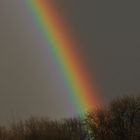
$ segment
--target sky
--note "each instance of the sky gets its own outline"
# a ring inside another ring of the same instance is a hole
[[[64,20],[69,23],[70,26],[73,33],[73,37],[76,38],[80,45],[77,46],[88,67],[91,76],[98,86],[100,90],[100,94],[104,101],[107,103],[114,98],[125,95],[138,95],[140,92],[140,54],[139,56],[140,48],[140,20],[139,15],[140,11],[139,6],[140,2],[136,0],[131,1],[123,0],[119,0],[115,1],[109,0],[104,1],[98,0],[55,0],[56,5],[58,6],[63,13]],[[62,86],[52,73],[56,71],[51,72],[48,64],[47,55],[43,48],[40,40],[37,40],[38,36],[36,33],[35,29],[27,19],[26,15],[28,11],[24,14],[24,7],[19,6],[19,0],[5,0],[0,2],[0,107],[1,113],[0,118],[0,122],[7,122],[28,117],[31,115],[36,116],[47,116],[51,118],[61,118],[73,115],[75,112],[69,112],[68,106],[65,103],[70,104],[69,97],[61,88]]]

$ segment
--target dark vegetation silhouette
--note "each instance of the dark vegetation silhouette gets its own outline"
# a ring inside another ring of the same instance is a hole
[[[140,97],[134,97],[126,96],[128,97],[124,97],[113,100],[108,106],[108,107],[98,109],[85,115],[84,119],[79,117],[60,120],[61,121],[50,120],[47,118],[35,118],[33,117],[27,120],[21,121],[18,122],[13,124],[9,127],[0,127],[0,140],[95,140],[140,140]]]
[[[135,97],[125,96],[127,97],[120,98],[113,100],[107,108],[101,110],[97,110],[91,113],[89,113],[87,118],[89,126],[93,133],[92,134],[96,140],[140,140],[140,97]]]

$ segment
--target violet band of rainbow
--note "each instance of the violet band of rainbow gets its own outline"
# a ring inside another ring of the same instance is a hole
[[[26,0],[26,4],[30,10],[37,23],[40,28],[40,31],[46,41],[46,46],[50,49],[53,56],[57,62],[58,66],[58,68],[61,72],[65,82],[68,88],[69,92],[70,95],[77,111],[80,114],[91,111],[92,110],[96,107],[98,101],[96,97],[97,92],[96,92],[95,88],[90,79],[90,76],[86,70],[86,66],[82,63],[82,56],[80,56],[76,47],[78,44],[73,40],[71,34],[67,31],[71,30],[66,25],[60,13],[52,0]]]

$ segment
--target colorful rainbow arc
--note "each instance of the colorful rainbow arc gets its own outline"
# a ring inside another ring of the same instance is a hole
[[[59,11],[55,5],[52,0],[26,0],[26,4],[32,12],[37,22],[38,26],[39,26],[44,37],[46,41],[46,42],[50,48],[52,54],[56,59],[57,63],[59,63],[59,68],[63,74],[65,81],[69,87],[70,92],[73,99],[71,99],[75,102],[77,110],[80,114],[84,112],[87,112],[94,109],[98,101],[95,96],[95,89],[91,83],[92,83],[86,70],[85,71],[85,66],[81,63],[82,59],[76,49],[77,44],[75,42],[70,34],[69,29],[64,22]]]

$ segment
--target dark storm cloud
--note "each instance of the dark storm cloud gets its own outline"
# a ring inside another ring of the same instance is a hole
[[[140,20],[139,16],[140,12],[140,7],[139,9],[140,2],[136,0],[131,1],[123,0],[111,1],[113,0],[86,0],[88,1],[82,0],[71,0],[69,1],[61,0],[62,1],[57,3],[66,11],[65,16],[71,24],[75,34],[81,42],[82,45],[80,46],[83,51],[83,55],[86,59],[89,66],[91,70],[94,74],[93,79],[96,74],[96,79],[98,84],[102,90],[102,96],[105,100],[109,100],[117,96],[129,94],[138,94],[140,91],[140,85],[139,87],[140,79],[140,54],[139,56],[140,50]]]
[[[91,75],[94,80],[96,79],[98,85],[102,90],[101,96],[106,100],[108,100],[119,95],[128,94],[136,94],[140,92],[140,54],[139,56],[140,48],[140,21],[139,16],[140,10],[139,5],[140,5],[139,1],[117,0],[118,1],[109,0],[59,0],[55,0],[59,7],[64,13],[65,18],[70,25],[75,37],[80,43],[79,50],[83,52],[83,56],[91,71]],[[48,68],[44,51],[39,46],[41,45],[36,39],[34,28],[23,18],[18,6],[18,0],[4,0],[0,2],[0,110],[4,113],[0,116],[0,120],[4,120],[32,115],[46,115],[58,118],[64,116],[68,116],[70,112],[66,112],[65,104],[68,100],[64,92],[63,94],[59,88],[58,84],[55,90],[52,84],[58,82],[55,78],[50,76],[51,74]],[[56,96],[56,92],[60,95],[61,96]]]
[[[47,53],[44,46],[42,46],[43,43],[38,34],[39,34],[27,16],[24,8],[18,0],[8,1],[10,0],[0,1],[0,111],[1,109],[0,122],[6,122],[14,119],[21,119],[27,117],[31,115],[36,116],[48,116],[52,118],[57,118],[69,116],[69,115],[74,113],[73,109],[69,103],[69,97],[62,86],[60,81],[54,76],[57,74],[53,73],[58,69],[54,70],[50,69],[51,65],[47,59]]]

